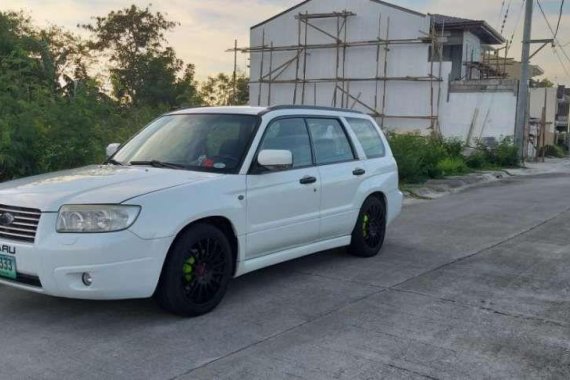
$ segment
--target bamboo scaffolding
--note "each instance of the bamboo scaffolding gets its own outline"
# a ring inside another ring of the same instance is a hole
[[[387,17],[384,38],[382,38],[382,15],[379,13],[378,37],[372,40],[348,41],[348,21],[355,13],[345,10],[341,12],[319,13],[311,14],[307,12],[295,16],[298,22],[298,36],[296,45],[275,46],[273,42],[266,44],[266,30],[263,30],[261,46],[245,47],[238,47],[236,42],[233,48],[226,51],[237,53],[261,54],[259,75],[258,79],[249,80],[251,85],[259,85],[258,104],[260,104],[264,85],[268,85],[267,104],[271,104],[274,85],[293,84],[293,104],[305,104],[308,100],[306,94],[306,85],[313,85],[313,105],[317,105],[318,84],[334,83],[333,97],[331,103],[335,107],[354,108],[357,104],[366,110],[369,115],[381,119],[381,126],[385,125],[385,119],[407,119],[428,120],[433,131],[439,133],[438,124],[441,93],[443,51],[433,24],[429,34],[416,38],[390,39],[391,32],[390,17]],[[392,115],[387,113],[388,82],[403,81],[424,82],[430,86],[430,115]],[[389,76],[388,56],[392,48],[417,44],[426,44],[431,43],[433,53],[428,74],[423,76]],[[368,77],[349,77],[348,50],[352,48],[370,46],[376,48],[376,58],[375,75]],[[334,49],[336,54],[334,77],[310,78],[308,74],[310,51],[318,49]],[[362,100],[362,91],[355,97],[350,90],[352,82],[375,82],[374,104],[370,105]],[[330,32],[321,26],[313,24],[310,20],[336,18],[336,32]],[[330,43],[309,43],[309,29],[333,39]],[[295,52],[294,57],[288,56],[284,62],[275,66],[275,52]],[[294,79],[280,79],[283,73],[295,63]],[[434,76],[436,52],[439,56],[438,76]],[[265,72],[265,52],[269,53],[269,71]],[[438,82],[437,107],[436,113],[434,82]],[[380,96],[380,82],[383,82],[382,92]],[[234,66],[234,72],[238,69]]]
[[[296,60],[296,65],[295,78],[296,80],[294,88],[293,100],[293,104],[295,105],[297,101],[297,90],[298,86],[297,83],[299,79],[300,57],[302,52],[305,48],[301,49],[301,29],[302,31],[301,24],[301,20],[299,17],[298,22],[298,40]]]
[[[380,42],[381,45],[399,45],[422,44],[430,43],[431,41],[429,37],[424,38],[408,39],[395,39],[391,40],[385,39]],[[377,39],[372,40],[368,40],[348,42],[342,42],[338,45],[349,47],[356,47],[375,46],[379,43]],[[254,47],[238,47],[237,50],[242,53],[259,53],[270,50],[270,47],[256,46]],[[318,44],[307,44],[306,46],[300,45],[309,49],[332,49],[337,47],[337,43],[322,43]],[[276,46],[272,49],[275,51],[295,51],[299,50],[299,45],[287,45],[285,46]],[[226,52],[232,52],[236,49],[227,49]],[[299,23],[303,23],[300,20]]]
[[[384,128],[385,116],[386,102],[386,98],[387,82],[384,80],[383,85],[382,105],[381,112],[381,128]],[[384,49],[385,53],[384,54],[383,77],[386,78],[388,77],[387,67],[388,59],[388,54],[390,50],[388,45],[384,45]],[[386,41],[390,40],[389,39],[390,25],[390,17],[387,18]]]
[[[258,77],[263,78],[264,58],[264,51],[262,51],[261,57],[260,68],[260,73]],[[257,105],[261,106],[261,96],[263,87],[261,81],[259,84],[259,89]],[[262,46],[266,45],[265,44],[265,29],[263,29],[262,40]]]
[[[304,105],[305,103],[305,83],[306,79],[307,63],[307,51],[306,47],[308,43],[308,24],[309,23],[305,22],[304,39],[304,44],[305,48],[303,50],[303,78],[302,87],[301,104]],[[301,20],[301,17],[298,19]]]
[[[295,80],[297,79],[285,80],[272,80],[273,83],[287,84],[298,83],[329,83],[344,80],[348,82],[386,81],[405,81],[428,82],[441,82],[442,78],[426,76],[424,77],[376,77],[354,78],[322,78],[304,79]],[[263,83],[267,83],[270,81],[267,79],[260,80],[254,80],[249,83],[256,84]]]
[[[376,57],[376,69],[375,74],[376,78],[380,77],[380,64],[381,42],[381,31],[382,19],[382,15],[380,12],[379,17],[378,40],[377,46]],[[374,106],[375,109],[378,109],[378,99],[379,85],[380,81],[376,79],[375,84],[375,87]]]
[[[269,79],[268,90],[268,100],[267,105],[270,106],[271,104],[271,94],[273,78],[272,79],[273,65],[273,49],[270,51],[269,64],[269,76],[268,81]],[[270,44],[271,48],[273,48],[273,41]]]

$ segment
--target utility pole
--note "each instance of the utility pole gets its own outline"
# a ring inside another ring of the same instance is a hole
[[[518,148],[519,146],[519,158],[523,161],[525,154],[525,133],[528,109],[529,75],[529,68],[532,22],[534,0],[526,0],[526,5],[524,27],[522,46],[521,71],[521,75],[519,85],[515,132],[515,143]]]

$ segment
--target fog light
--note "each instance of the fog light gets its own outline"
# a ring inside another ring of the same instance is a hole
[[[92,278],[90,274],[86,272],[82,274],[82,282],[83,282],[85,286],[90,286],[92,283]]]

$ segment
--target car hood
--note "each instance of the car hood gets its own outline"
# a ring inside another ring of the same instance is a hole
[[[142,167],[101,165],[103,166],[92,166],[25,178],[0,184],[0,204],[14,206],[34,208],[39,209],[44,212],[56,212],[63,204],[112,204],[121,203],[135,197],[168,188],[184,184],[212,179],[223,175],[217,174],[160,168]]]

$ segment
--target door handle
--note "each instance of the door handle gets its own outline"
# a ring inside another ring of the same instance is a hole
[[[304,185],[316,183],[317,182],[317,178],[312,176],[306,176],[302,178],[301,178],[299,182]]]
[[[358,168],[353,171],[353,175],[357,176],[361,176],[365,174],[367,172],[364,169]]]

